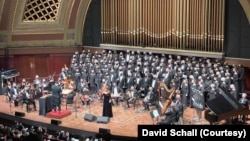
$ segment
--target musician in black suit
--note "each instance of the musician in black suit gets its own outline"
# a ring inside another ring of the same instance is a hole
[[[88,79],[89,87],[91,91],[95,92],[97,87],[96,86],[95,80],[96,78],[96,73],[94,69],[91,69],[91,73],[89,74]]]
[[[23,95],[22,93],[23,97],[24,104],[25,102],[26,104],[26,108],[27,112],[30,112],[29,105],[31,105],[32,104],[34,108],[35,112],[36,110],[36,105],[33,95],[29,93],[29,88],[30,87],[26,86],[23,91]]]
[[[247,94],[246,93],[242,93],[242,97],[240,98],[239,102],[244,108],[249,106],[249,100],[247,98]],[[246,115],[241,115],[239,120],[243,122],[246,121]]]
[[[130,108],[129,104],[131,104],[129,103],[133,104],[134,108],[135,108],[137,97],[138,93],[137,95],[137,91],[134,86],[131,86],[130,89],[127,90],[126,95],[127,95],[126,99],[125,99],[127,103],[127,107]]]
[[[154,73],[153,78],[151,81],[151,87],[153,88],[153,92],[156,93],[157,93],[158,85],[158,81],[160,80],[158,80],[156,75]]]
[[[144,94],[147,94],[148,93],[148,89],[151,85],[151,79],[148,75],[149,74],[145,74],[146,76],[143,78],[141,88],[143,90]]]
[[[183,124],[182,116],[183,118],[184,107],[181,101],[181,97],[178,93],[175,97],[175,99],[171,102],[170,106],[164,115],[160,117],[160,121],[158,121],[157,125],[166,125],[173,124],[175,122],[179,121],[181,125],[182,124]]]
[[[126,88],[129,89],[132,87],[130,86],[134,86],[134,78],[133,78],[131,73],[128,73],[128,75],[126,79]]]
[[[181,92],[182,102],[185,107],[189,106],[188,105],[188,99],[190,91],[189,88],[188,80],[186,77],[182,82],[180,90]],[[196,87],[195,82],[192,87],[195,87],[195,85]]]
[[[116,82],[118,78],[118,73],[113,69],[115,68],[111,68],[110,73],[109,77],[110,75],[109,79],[110,77],[110,83],[112,84]],[[112,86],[111,87],[112,89]]]
[[[15,106],[18,106],[18,101],[20,100],[19,95],[19,89],[14,81],[12,84],[12,88],[11,86],[10,90],[9,94],[10,92],[9,98],[14,101]]]
[[[111,93],[111,98],[112,96],[117,106],[119,103],[120,100],[121,102],[121,97],[122,89],[118,87],[117,83],[113,83],[113,85]]]
[[[153,91],[153,88],[151,87],[149,87],[148,92],[143,101],[143,104],[144,110],[149,110],[147,111],[151,110],[149,108],[149,104],[155,102],[155,99],[156,95]]]
[[[120,73],[118,78],[117,81],[117,85],[118,87],[121,91],[123,94],[125,87],[126,89],[126,79],[123,72],[122,71],[118,72]]]
[[[239,81],[239,92],[242,93],[245,89],[244,73],[245,72],[244,68],[242,64],[239,64],[238,67]]]
[[[52,87],[52,94],[53,108],[55,112],[57,109],[57,107],[60,112],[61,110],[61,96],[62,90],[58,83],[59,82],[55,82],[55,83]]]

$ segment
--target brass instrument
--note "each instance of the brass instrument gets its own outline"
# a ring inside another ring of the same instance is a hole
[[[158,82],[158,89],[162,88],[160,87],[164,87],[165,89],[169,94],[168,98],[166,100],[164,103],[163,107],[161,111],[163,112],[161,113],[165,113],[170,105],[173,97],[175,93],[175,88],[168,88],[168,86],[163,82]],[[160,91],[161,92],[160,90],[159,90],[159,94],[161,95]]]

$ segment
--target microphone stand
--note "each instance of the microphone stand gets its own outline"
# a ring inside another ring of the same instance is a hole
[[[10,113],[12,113],[12,111],[11,106],[12,108],[11,104],[11,100],[9,100],[9,105]]]
[[[74,113],[75,111],[75,116],[77,119],[77,109],[76,105],[76,101],[75,99],[75,103],[74,106],[75,104],[74,108],[75,106]]]
[[[90,103],[91,101],[90,98],[88,102],[85,102],[89,104],[89,114],[91,114]]]
[[[136,98],[137,96],[136,100],[135,105],[136,103],[136,113],[142,113],[142,111],[139,111],[140,98],[137,94]]]
[[[74,110],[71,111],[74,112],[75,112],[75,116],[77,119],[77,104],[76,103],[78,102],[76,102],[79,97],[78,98],[79,94],[78,92],[76,95],[76,97],[77,97],[74,102]]]

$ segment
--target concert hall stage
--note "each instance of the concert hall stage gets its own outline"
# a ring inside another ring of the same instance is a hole
[[[20,104],[18,107],[10,106],[6,101],[5,96],[1,95],[0,100],[1,105],[0,114],[1,117],[19,121],[24,122],[27,124],[31,123],[36,126],[44,126],[48,128],[53,128],[59,130],[65,129],[70,131],[82,133],[86,135],[90,134],[99,133],[99,128],[110,129],[111,136],[112,135],[137,138],[137,125],[152,125],[156,123],[152,118],[149,111],[143,112],[139,111],[144,108],[140,105],[134,109],[130,107],[129,109],[125,109],[121,106],[113,106],[113,113],[114,117],[110,118],[107,123],[102,123],[94,121],[88,121],[83,118],[90,115],[97,117],[101,117],[102,113],[102,104],[98,99],[94,99],[90,106],[91,107],[87,107],[82,105],[76,106],[80,108],[74,109],[75,105],[68,105],[67,109],[72,111],[71,114],[61,119],[55,119],[60,121],[62,123],[58,125],[52,125],[51,122],[52,118],[49,118],[43,115],[39,115],[39,112],[34,110],[28,113],[27,114],[25,105],[22,107]],[[190,124],[190,120],[191,120],[194,112],[194,108],[187,108],[184,112],[184,124],[189,125],[194,124],[209,124],[202,116],[202,123],[197,123],[193,122]],[[23,117],[15,116],[16,111],[17,112],[26,114]],[[65,103],[62,103],[62,109],[65,109],[66,107]],[[37,101],[35,105],[39,106],[39,101]],[[151,111],[156,108],[152,105]],[[247,122],[249,123],[249,119]]]

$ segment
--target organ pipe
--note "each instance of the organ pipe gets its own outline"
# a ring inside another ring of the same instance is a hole
[[[225,0],[101,0],[101,31],[102,43],[136,46],[141,46],[172,49],[201,51],[216,52],[223,52],[224,42]]]

